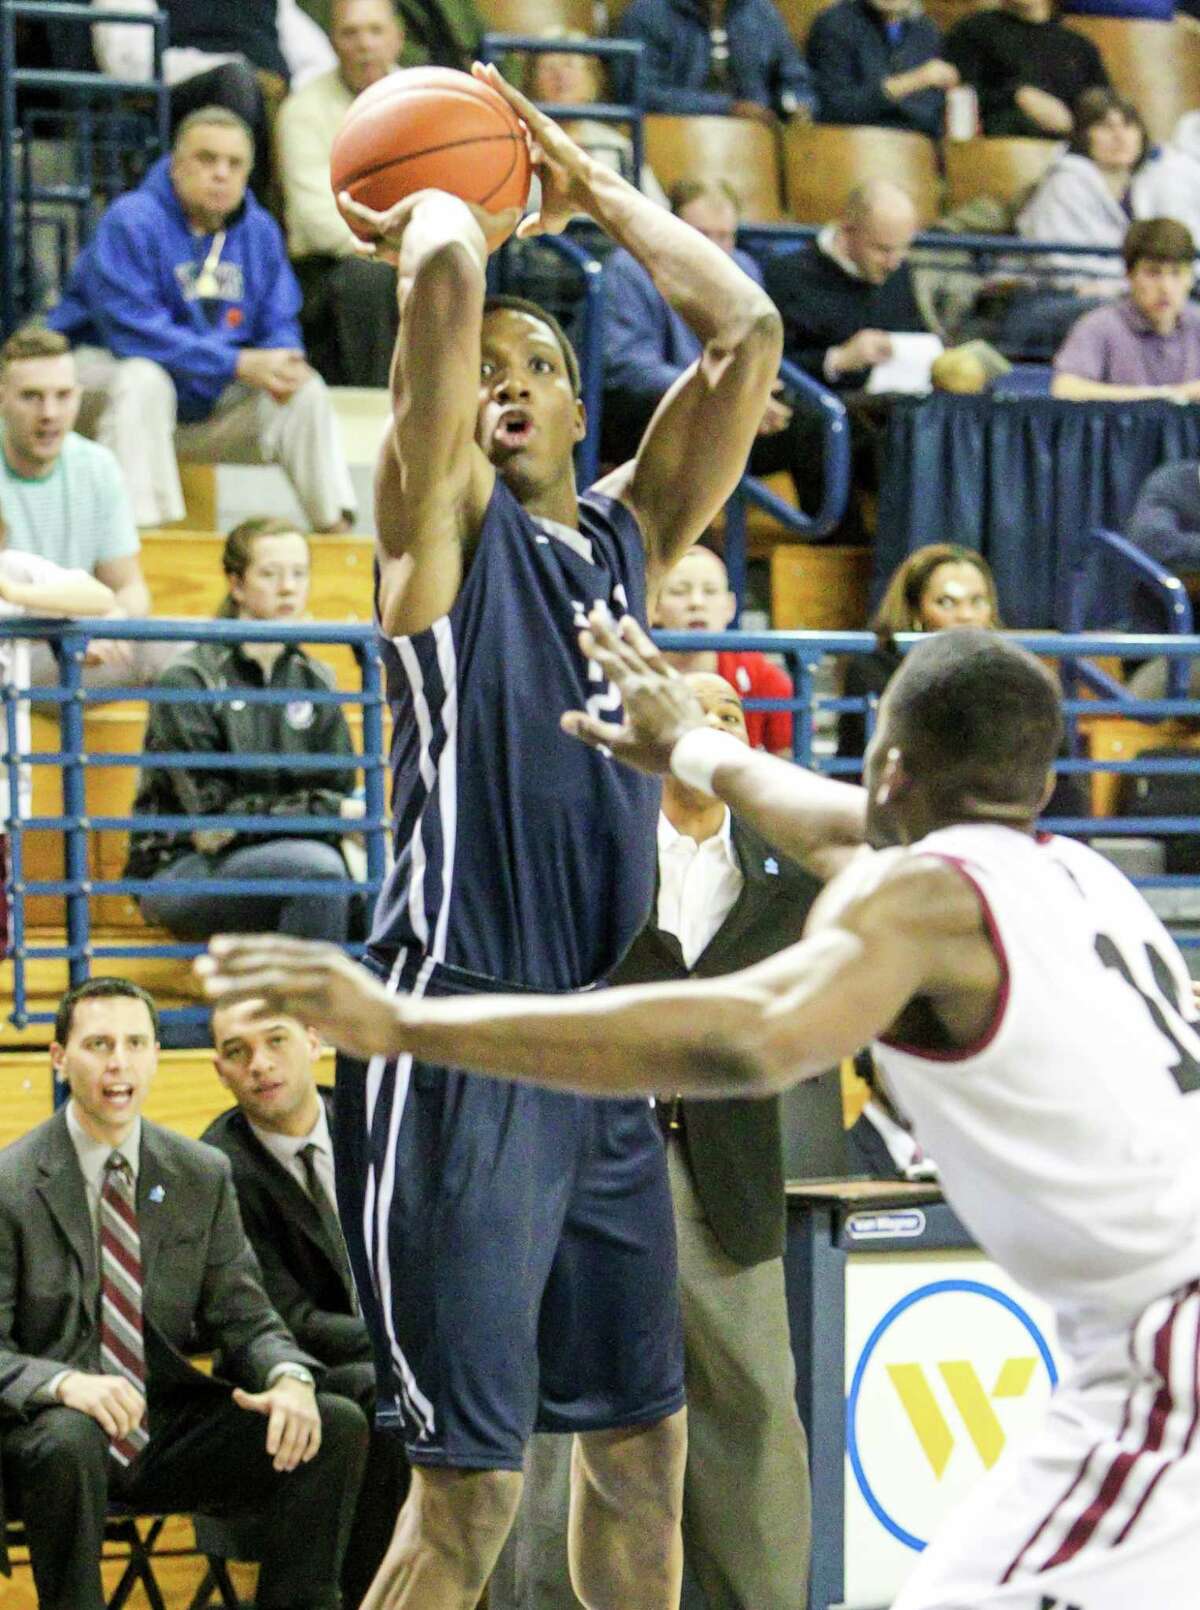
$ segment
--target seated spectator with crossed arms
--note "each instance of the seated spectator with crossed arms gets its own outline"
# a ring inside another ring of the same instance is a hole
[[[177,1135],[140,1116],[159,1056],[157,1011],[148,994],[123,978],[97,978],[71,989],[59,1005],[51,1053],[54,1072],[71,1089],[68,1104],[0,1154],[0,1451],[8,1511],[24,1520],[40,1610],[105,1610],[99,1562],[109,1499],[147,1510],[260,1515],[265,1539],[256,1603],[260,1610],[338,1610],[337,1580],[366,1451],[368,1426],[357,1403],[315,1389],[323,1367],[297,1344],[270,1305],[240,1220],[228,1162],[211,1148]],[[211,1377],[188,1361],[198,1346],[218,1355]]]

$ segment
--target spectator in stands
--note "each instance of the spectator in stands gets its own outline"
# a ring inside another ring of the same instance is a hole
[[[1183,403],[1200,400],[1200,312],[1188,300],[1194,280],[1195,243],[1189,229],[1169,217],[1134,222],[1125,236],[1123,251],[1129,293],[1113,303],[1090,311],[1076,322],[1055,357],[1052,395],[1069,400],[1135,400],[1161,398]]]
[[[172,125],[202,107],[221,106],[241,117],[253,133],[255,160],[251,181],[255,193],[265,200],[269,193],[270,109],[278,105],[292,80],[297,87],[332,65],[332,50],[325,32],[292,0],[116,0],[90,0],[95,11],[151,11],[159,4],[169,18],[169,44],[163,55],[163,78],[169,87]],[[127,23],[97,23],[92,30],[94,53],[103,73],[132,82],[149,82],[153,76],[153,39],[149,27]]]
[[[772,124],[779,118],[816,115],[816,98],[809,71],[773,0],[633,0],[621,16],[618,34],[644,43],[644,88],[649,110],[668,114],[736,116]]]
[[[975,551],[952,544],[931,544],[913,551],[894,572],[869,624],[878,644],[869,654],[847,656],[843,692],[846,698],[880,698],[902,661],[894,640],[898,634],[913,631],[932,632],[960,626],[997,629],[1001,627],[995,581],[986,561]],[[841,711],[838,716],[837,754],[842,758],[862,759],[867,739],[866,715],[857,711]]]
[[[391,0],[333,0],[330,34],[338,63],[285,100],[275,125],[277,164],[282,189],[289,252],[304,296],[301,322],[311,362],[329,384],[386,387],[398,321],[395,268],[355,252],[356,239],[339,211],[330,184],[330,158],[335,137],[355,97],[398,67],[405,33]]]
[[[1200,161],[1173,140],[1160,147],[1152,143],[1138,108],[1111,89],[1087,90],[1076,106],[1076,126],[1068,150],[1053,162],[1016,217],[1016,230],[1025,239],[1105,247],[1118,254],[1131,220],[1167,215],[1191,226],[1200,221]],[[1067,270],[1065,282],[1081,295],[1117,294],[1121,279],[1098,280],[1078,275],[1113,274],[1113,258],[1051,257],[1042,260]]]
[[[602,453],[606,460],[620,463],[634,456],[656,407],[671,385],[700,356],[700,343],[680,316],[671,309],[644,268],[626,251],[618,248],[607,260],[602,285],[605,312],[604,409],[602,419]],[[818,427],[784,401],[782,382],[778,382],[761,422],[748,467],[756,476],[790,470],[802,506],[815,507],[820,500],[819,451],[813,440]],[[737,249],[738,197],[725,181],[684,180],[671,188],[670,209],[729,254],[759,284],[763,279],[755,259]]]
[[[109,450],[74,431],[82,397],[74,358],[63,334],[32,324],[15,331],[0,349],[0,510],[8,527],[8,549],[34,555],[66,570],[86,572],[111,593],[111,614],[141,619],[150,613],[150,598],[140,566],[140,546],[118,462]],[[89,686],[100,687],[152,680],[172,655],[177,645],[99,641],[90,644],[84,678]],[[59,679],[55,659],[45,645],[34,645],[31,658],[32,686],[44,686]]]
[[[711,549],[698,544],[689,550],[662,579],[652,611],[653,624],[665,631],[682,632],[691,631],[720,632],[728,630],[735,620],[737,605],[723,560]],[[733,650],[705,650],[688,653],[671,653],[666,658],[683,674],[716,674],[737,691],[740,699],[791,699],[794,685],[785,671],[761,653]],[[790,710],[746,710],[744,716],[748,740],[752,747],[792,759],[793,721]]]
[[[0,621],[28,615],[51,618],[105,616],[116,607],[113,592],[84,569],[69,569],[31,553],[11,549],[3,507],[0,503]],[[28,761],[19,762],[17,772],[17,799],[11,799],[9,766],[0,769],[0,925],[0,957],[9,954],[9,909],[7,883],[9,874],[8,829],[9,818],[30,816],[32,807],[32,771]],[[30,644],[27,638],[0,636],[0,689],[21,690],[31,687]],[[21,699],[14,707],[16,749],[18,756],[28,756],[33,748],[28,703]]]
[[[820,121],[833,124],[872,125],[906,129],[939,139],[943,128],[946,91],[960,83],[958,70],[942,57],[942,38],[937,25],[924,13],[919,0],[838,0],[814,17],[805,48],[820,111]]]
[[[183,940],[203,940],[220,931],[274,931],[343,943],[350,928],[351,896],[321,888],[321,880],[348,878],[340,840],[362,809],[354,795],[355,775],[351,737],[340,705],[314,702],[312,695],[333,689],[332,673],[293,642],[201,643],[175,660],[160,681],[164,688],[223,691],[217,703],[154,703],[146,735],[146,759],[134,807],[139,815],[328,817],[329,832],[287,834],[207,826],[192,831],[146,828],[132,833],[126,877],[154,879],[155,888],[139,897],[144,915]],[[307,541],[282,520],[254,519],[240,525],[228,536],[222,560],[230,591],[221,614],[241,620],[297,624],[306,616],[310,563]],[[174,891],[173,884],[215,878],[314,880],[312,894],[245,896]],[[288,756],[344,755],[346,763],[324,772],[288,767]],[[260,766],[239,770],[205,768],[205,755],[265,756]],[[293,690],[289,703],[257,703],[230,696],[235,689]],[[191,767],[154,765],[155,752],[186,752],[196,757]]]
[[[269,1304],[239,1218],[228,1163],[211,1150],[140,1116],[158,1057],[158,1013],[146,993],[125,979],[97,978],[71,989],[59,1006],[49,1058],[71,1093],[66,1106],[0,1154],[0,1399],[5,1419],[0,1445],[8,1513],[23,1518],[41,1610],[104,1610],[100,1555],[109,1499],[141,1509],[254,1513],[263,1518],[264,1553],[255,1601],[261,1610],[334,1610],[349,1515],[361,1480],[368,1433],[362,1410],[346,1398],[314,1390],[322,1367],[299,1347]],[[217,1374],[203,1375],[185,1356],[199,1346],[218,1353]]]
[[[1142,486],[1125,533],[1128,538],[1166,568],[1176,573],[1195,574],[1200,571],[1200,462],[1190,459],[1162,465],[1149,476]]]
[[[211,1021],[215,1068],[236,1104],[213,1121],[201,1137],[229,1157],[242,1220],[259,1263],[267,1296],[299,1343],[325,1367],[324,1389],[359,1403],[372,1427],[368,1458],[342,1573],[343,1602],[348,1610],[360,1605],[386,1550],[409,1481],[402,1436],[375,1426],[376,1380],[371,1343],[360,1312],[336,1210],[334,1163],[330,1133],[335,1098],[333,1089],[316,1083],[321,1044],[315,1033],[291,1016],[262,1016],[254,1002],[215,1008]],[[257,1557],[257,1548],[249,1546],[245,1557]]]
[[[917,224],[916,209],[906,191],[888,181],[872,180],[851,191],[840,222],[826,226],[812,243],[771,255],[764,271],[765,288],[785,319],[785,355],[824,383],[845,391],[862,390],[873,366],[892,356],[891,333],[924,331],[926,324],[915,297],[908,256]]]
[[[610,97],[606,64],[599,56],[564,50],[532,54],[527,59],[524,93],[547,110],[557,106],[582,106],[604,101]],[[569,136],[591,156],[641,188],[644,194],[666,207],[668,199],[649,165],[643,162],[640,177],[634,170],[634,145],[628,133],[621,126],[592,119],[559,120]],[[544,30],[542,37],[561,39],[565,47],[573,40],[585,40],[589,37],[580,30],[557,28]],[[536,198],[530,197],[530,211],[537,207]]]
[[[999,8],[971,12],[952,27],[945,40],[945,56],[978,94],[983,133],[990,136],[1066,137],[1073,131],[1073,110],[1080,96],[1089,88],[1108,88],[1109,78],[1098,49],[1089,39],[1058,21],[1056,0],[1000,0]]]
[[[247,189],[253,142],[243,121],[216,106],[193,113],[178,128],[172,154],[156,163],[141,186],[112,204],[76,263],[49,322],[79,346],[80,377],[102,407],[98,438],[115,453],[131,494],[136,524],[153,527],[181,519],[185,512],[176,461],[278,463],[288,472],[312,530],[348,530],[354,497],[327,390],[304,359],[298,319],[300,293],[277,224]]]

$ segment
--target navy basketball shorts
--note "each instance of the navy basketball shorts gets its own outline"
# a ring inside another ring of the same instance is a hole
[[[402,1418],[410,1459],[422,1465],[519,1470],[532,1431],[581,1432],[653,1423],[683,1407],[683,1357],[673,1216],[662,1137],[646,1100],[596,1100],[499,1081],[406,1057],[338,1060],[334,1136],[340,1217],[375,1354],[382,1418]],[[497,985],[440,965],[416,986],[432,996],[497,989]]]

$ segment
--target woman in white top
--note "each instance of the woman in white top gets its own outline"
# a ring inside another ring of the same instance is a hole
[[[1074,270],[1070,279],[1055,282],[1085,295],[1115,294],[1123,288],[1119,255],[1122,240],[1132,220],[1165,215],[1190,225],[1200,221],[1200,163],[1175,142],[1160,148],[1152,144],[1138,108],[1111,89],[1092,89],[1079,98],[1074,135],[1069,147],[1054,161],[1017,216],[1017,232],[1027,240],[1106,246],[1113,254],[1107,257],[1046,257],[1045,264]]]

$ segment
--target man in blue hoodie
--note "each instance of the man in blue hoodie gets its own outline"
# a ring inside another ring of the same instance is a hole
[[[177,130],[172,153],[155,164],[140,187],[111,205],[73,269],[60,302],[47,321],[79,347],[80,376],[87,390],[102,393],[98,438],[120,461],[138,526],[156,526],[180,519],[185,512],[176,461],[277,463],[287,472],[312,530],[347,530],[355,502],[327,390],[305,361],[298,320],[301,297],[278,226],[246,187],[254,153],[251,134],[240,118],[223,108],[209,106],[187,116]]]

